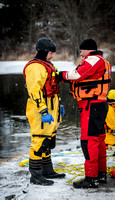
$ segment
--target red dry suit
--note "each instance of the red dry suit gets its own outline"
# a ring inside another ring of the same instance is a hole
[[[94,51],[89,54],[85,57],[83,61],[74,71],[70,72],[64,72],[63,74],[63,78],[67,80],[70,80],[72,84],[71,89],[70,91],[77,100],[80,112],[81,137],[81,145],[85,158],[85,176],[88,177],[98,177],[98,172],[105,172],[106,170],[106,146],[104,140],[105,140],[105,136],[104,123],[107,113],[108,108],[107,101],[107,96],[109,88],[109,85],[111,73],[111,67],[109,63],[108,64],[108,71],[105,67],[105,62],[102,56],[100,51]]]

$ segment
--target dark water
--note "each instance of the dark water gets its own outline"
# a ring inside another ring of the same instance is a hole
[[[7,158],[19,153],[23,154],[21,153],[29,152],[30,140],[30,129],[29,124],[25,116],[26,108],[26,103],[28,96],[23,75],[19,74],[15,75],[10,74],[8,75],[0,75],[0,158]],[[63,144],[73,139],[73,140],[79,137],[78,128],[75,126],[79,124],[79,113],[78,113],[76,100],[74,100],[72,96],[69,95],[69,85],[67,84],[61,84],[60,87],[60,95],[62,99],[62,103],[64,106],[66,112],[62,122],[59,127],[57,137],[57,144],[62,143]],[[113,73],[111,86],[111,90],[115,88],[115,73]]]

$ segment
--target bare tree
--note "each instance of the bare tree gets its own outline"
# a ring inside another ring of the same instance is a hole
[[[70,38],[71,44],[73,51],[75,61],[76,59],[79,55],[79,46],[81,42],[83,39],[88,37],[88,34],[89,32],[92,28],[93,22],[92,13],[94,10],[94,4],[96,9],[96,4],[95,6],[96,0],[89,1],[89,0],[85,1],[87,0],[57,0],[58,4],[60,8],[59,10],[60,12],[60,16],[65,20],[65,24],[67,24],[67,27],[66,25],[68,35]]]
[[[7,52],[11,49],[15,51],[17,50],[21,55],[26,51],[33,52],[32,47],[33,45],[39,37],[49,37],[55,41],[57,45],[57,49],[67,49],[69,53],[74,55],[75,61],[79,54],[79,46],[82,40],[88,38],[86,37],[91,37],[99,41],[104,41],[109,40],[113,41],[115,25],[114,21],[115,17],[115,7],[114,0],[80,0],[24,0],[0,0],[3,5],[0,9],[0,26],[1,30],[0,34],[1,38],[0,43],[0,50]],[[22,50],[20,52],[19,46]],[[22,48],[24,44],[25,48]]]

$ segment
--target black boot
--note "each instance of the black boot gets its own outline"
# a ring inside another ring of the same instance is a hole
[[[64,173],[60,173],[60,174],[55,172],[53,169],[53,166],[51,161],[51,157],[45,157],[47,158],[43,158],[42,161],[42,169],[43,167],[42,175],[47,178],[64,178],[65,176],[65,174]]]
[[[99,184],[98,179],[99,178],[85,177],[85,179],[80,180],[82,181],[74,182],[73,185],[76,189],[77,188],[97,188]]]
[[[42,163],[41,165],[42,160],[40,159],[36,160],[32,159],[29,159],[29,170],[31,174],[30,183],[41,185],[52,185],[54,182],[51,180],[47,180],[42,174],[42,166],[41,168]]]
[[[42,169],[38,169],[40,170],[36,169],[38,170],[30,169],[31,176],[30,180],[30,184],[31,183],[39,185],[47,185],[48,186],[53,184],[54,182],[51,180],[47,180],[42,174]]]
[[[99,183],[107,183],[107,172],[100,172],[102,171],[98,172],[98,175]]]

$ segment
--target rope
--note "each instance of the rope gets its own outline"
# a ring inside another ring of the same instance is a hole
[[[85,175],[84,167],[84,163],[78,164],[69,164],[71,165],[65,164],[64,162],[60,162],[56,164],[59,166],[64,168],[54,168],[55,172],[60,173],[67,173],[74,176],[73,177],[73,178],[70,179],[65,182],[70,183],[76,182],[74,180],[74,179],[80,176],[80,177]],[[19,164],[20,167],[29,165],[29,159],[26,159],[22,161]],[[114,170],[115,170],[115,166],[110,166],[112,167],[107,166],[107,174],[110,175],[111,175],[111,171]],[[113,158],[112,161],[115,162],[115,157],[111,155],[109,155],[107,156],[107,160],[111,157]],[[67,154],[83,154],[80,152],[70,152]],[[112,150],[108,150],[107,149],[108,153],[112,153],[114,151]],[[80,178],[80,179],[76,181],[79,181],[84,178]]]
[[[76,177],[80,176],[84,176],[85,174],[84,167],[84,163],[73,165],[75,164],[67,165],[63,162],[60,162],[56,164],[59,166],[63,167],[65,168],[55,168],[54,170],[58,173],[64,173],[64,172],[72,175],[76,175],[74,177],[66,181],[67,183],[71,183],[75,182],[73,181]],[[111,175],[111,171],[114,170],[115,170],[115,166],[110,166],[112,167],[107,166],[107,174],[110,175]],[[112,161],[115,162],[115,157],[111,155],[108,155],[107,158],[108,161],[109,157],[113,157]],[[114,150],[109,150],[110,153],[114,152],[112,151]],[[78,179],[80,180],[76,180],[79,181],[83,179],[83,178]],[[71,169],[68,169],[69,168]]]
[[[71,175],[74,175],[74,177],[67,181],[65,182],[69,183],[73,183],[75,181],[73,181],[76,177],[80,176],[84,176],[85,172],[84,171],[84,167],[81,165],[85,165],[83,163],[75,165],[74,164],[68,165],[67,165],[63,162],[58,163],[56,164],[62,167],[66,167],[64,169],[58,168],[59,169],[55,168],[53,169],[58,173],[63,172],[67,173]],[[71,169],[66,169],[69,168]],[[81,180],[80,178],[79,180]]]
[[[81,164],[73,165],[75,164],[69,165],[64,164],[66,163],[61,162],[56,164],[59,166],[64,167],[66,168],[54,168],[55,172],[60,173],[64,173],[64,172],[69,174],[74,175],[74,177],[66,181],[68,183],[72,183],[75,181],[73,181],[76,177],[80,176],[84,176],[85,175],[84,166],[81,165],[85,165],[83,163]],[[112,167],[107,166],[107,174],[110,175],[111,175],[111,171],[114,170],[115,170],[115,166],[110,166]],[[83,178],[78,179],[80,180],[76,180],[79,181],[83,179]],[[115,158],[112,159],[115,161]],[[70,169],[67,168],[72,168]]]

